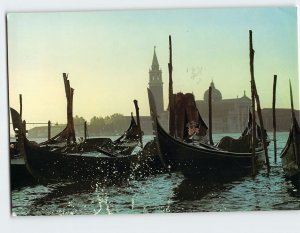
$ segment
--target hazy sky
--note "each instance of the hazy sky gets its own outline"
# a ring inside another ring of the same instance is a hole
[[[83,116],[87,121],[93,116],[106,116],[117,112],[128,116],[134,110],[133,99],[138,99],[141,115],[148,115],[149,111],[146,87],[147,89],[149,78],[149,71],[152,61],[154,45],[163,76],[165,106],[167,106],[168,80],[168,36],[172,34],[173,50],[173,77],[174,91],[194,92],[196,99],[203,99],[203,95],[212,80],[225,98],[241,97],[244,91],[250,96],[249,48],[248,31],[252,29],[255,54],[255,76],[262,107],[272,107],[272,95],[273,75],[278,74],[277,93],[277,107],[290,108],[288,78],[293,82],[295,107],[299,110],[299,89],[297,63],[297,15],[296,8],[224,8],[218,9],[151,10],[51,13],[12,13],[8,15],[9,90],[10,106],[19,109],[19,94],[23,94],[23,118],[30,122],[44,122],[49,121],[62,123],[66,122],[66,101],[62,73],[68,73],[71,86],[75,89],[74,98],[74,115]]]

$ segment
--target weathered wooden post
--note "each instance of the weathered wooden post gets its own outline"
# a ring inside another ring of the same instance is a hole
[[[68,79],[68,75],[67,73],[63,73],[64,84],[65,86],[65,90],[67,101],[67,126],[68,130],[67,135],[67,144],[69,144],[71,139],[75,144],[76,141],[74,125],[73,116],[73,101],[74,89],[70,87],[70,83]]]
[[[213,144],[212,133],[212,86],[210,86],[209,89],[209,102],[208,100],[209,104],[209,142],[212,146],[214,143]]]
[[[51,122],[49,119],[48,124],[48,140],[52,139],[51,138]]]
[[[251,82],[251,89],[253,92],[252,94],[256,101],[257,105],[257,111],[260,123],[261,133],[264,151],[267,168],[268,175],[270,171],[270,167],[268,153],[266,142],[266,140],[264,126],[261,111],[259,95],[258,95],[256,86],[255,82],[254,73],[254,68],[253,64],[254,60],[254,52],[252,40],[252,32],[251,30],[249,31],[250,37],[250,62]],[[252,124],[253,130],[253,135],[255,130],[256,132],[256,125],[254,124],[253,126]],[[254,114],[255,116],[255,107],[254,109]],[[255,146],[255,142],[254,140],[254,144]],[[254,120],[254,116],[253,117]]]
[[[252,137],[251,141],[252,149],[252,176],[255,176],[256,172],[255,159],[256,138],[256,131],[255,112],[255,99],[254,92],[255,94],[254,81],[254,69],[253,67],[254,53],[252,41],[252,32],[253,31],[249,30],[249,47],[250,65],[251,83],[251,92],[252,110]]]
[[[168,65],[169,77],[169,134],[174,137],[175,135],[175,116],[174,101],[173,88],[172,73],[173,69],[172,62],[172,46],[171,35],[169,35],[169,61]]]
[[[26,126],[26,122],[27,121],[23,120],[22,124],[24,135],[26,135],[27,131]]]
[[[260,123],[261,134],[263,145],[265,156],[267,168],[268,176],[270,172],[270,165],[269,161],[267,145],[266,140],[265,130],[263,120],[261,111],[259,95],[257,94],[257,90],[255,85],[255,96],[257,104],[257,111]]]
[[[277,163],[277,145],[276,130],[277,126],[276,125],[276,89],[277,79],[277,75],[274,75],[273,88],[273,98],[272,107],[273,123],[273,133],[274,149],[274,162]]]
[[[22,94],[19,94],[19,98],[20,110],[20,117],[22,120]]]
[[[87,123],[85,120],[84,125],[84,138],[86,141],[87,137]]]
[[[139,112],[138,101],[136,100],[134,100],[134,102],[136,113],[137,123],[139,136],[141,147],[143,147],[142,137],[142,133],[141,129],[140,120]]]

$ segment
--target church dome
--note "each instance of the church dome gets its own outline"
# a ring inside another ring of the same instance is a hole
[[[213,81],[212,81],[210,85],[212,88],[212,102],[219,101],[223,100],[222,99],[222,95],[221,92],[217,89],[215,87]],[[208,102],[209,98],[209,89],[205,91],[204,96],[204,101],[207,102]]]

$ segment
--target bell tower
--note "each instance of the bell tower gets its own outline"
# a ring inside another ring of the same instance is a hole
[[[163,96],[163,90],[162,73],[161,69],[159,67],[158,58],[157,60],[156,51],[156,47],[154,47],[154,51],[152,63],[151,67],[149,71],[149,88],[153,94],[154,96],[155,101],[158,115],[162,115],[160,114],[164,111]]]

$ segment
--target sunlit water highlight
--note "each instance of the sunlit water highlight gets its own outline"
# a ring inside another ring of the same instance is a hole
[[[110,185],[103,185],[99,182],[95,181],[91,183],[59,183],[44,185],[33,185],[19,188],[12,191],[12,211],[14,215],[91,215],[141,213],[195,212],[206,212],[211,211],[215,212],[234,211],[265,210],[296,210],[300,209],[300,191],[289,181],[285,180],[281,166],[281,161],[279,155],[277,164],[274,163],[273,141],[269,146],[269,154],[271,165],[271,172],[268,178],[265,168],[261,169],[255,178],[247,177],[237,180],[224,183],[217,182],[209,183],[197,180],[192,180],[186,179],[181,173],[164,174],[160,174],[137,180],[130,180],[125,183]],[[286,143],[288,133],[277,133],[278,143],[278,155]],[[224,135],[218,134],[214,136],[214,141],[218,141]],[[152,138],[145,136],[145,142]],[[238,137],[237,133],[230,136]]]

